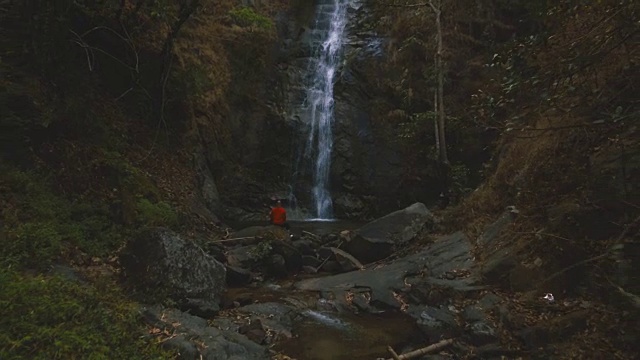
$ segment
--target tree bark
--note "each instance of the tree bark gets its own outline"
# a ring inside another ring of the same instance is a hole
[[[182,27],[200,5],[200,0],[194,0],[190,1],[186,0],[180,2],[179,14],[177,19],[171,27],[170,31],[163,45],[161,53],[162,64],[161,65],[159,87],[157,93],[157,102],[156,109],[159,113],[159,117],[162,118],[164,112],[165,92],[165,86],[170,73],[171,64],[173,55],[172,52],[174,43]]]
[[[391,347],[388,348],[394,358],[389,360],[406,360],[414,358],[443,348],[453,343],[454,339],[445,339],[433,344],[426,347],[409,352],[401,355],[397,355]]]
[[[437,105],[438,109],[437,113],[438,125],[438,143],[439,149],[438,153],[439,157],[439,161],[445,164],[449,163],[446,149],[445,128],[445,112],[443,96],[444,88],[444,77],[443,54],[443,38],[441,20],[442,0],[437,0],[437,7],[432,1],[428,2],[435,14],[436,19],[437,43],[437,48],[435,56],[435,64],[437,76]]]
[[[440,156],[440,143],[439,138],[438,113],[438,91],[437,88],[434,92],[434,129],[435,147],[436,155],[439,160]]]

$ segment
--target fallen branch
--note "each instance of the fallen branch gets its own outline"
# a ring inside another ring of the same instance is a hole
[[[392,354],[393,358],[387,360],[406,360],[414,358],[434,351],[439,350],[453,343],[454,339],[445,339],[433,344],[423,348],[419,349],[400,355],[398,355],[389,345],[388,349]]]
[[[400,360],[399,356],[394,350],[391,346],[388,346],[388,351],[391,353],[394,360]]]
[[[305,234],[306,234],[318,239],[321,238],[319,235],[317,235],[305,230],[303,230],[302,233]]]
[[[329,259],[335,255],[336,254],[329,254],[331,255],[327,256],[319,266],[315,268],[315,271],[318,272],[326,263]],[[340,247],[343,243],[343,241],[342,241],[335,247],[339,249]]]
[[[242,237],[236,238],[226,239],[211,241],[213,243],[217,243],[234,241],[241,240],[251,239],[255,239],[255,236],[251,236],[247,237]]]

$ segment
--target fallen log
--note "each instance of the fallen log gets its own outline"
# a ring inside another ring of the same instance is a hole
[[[388,350],[392,353],[393,358],[387,360],[406,360],[414,358],[443,348],[453,343],[454,339],[446,339],[423,348],[419,349],[400,355],[398,355],[389,345]]]
[[[255,239],[255,236],[250,236],[248,237],[243,237],[227,239],[218,240],[210,241],[213,243],[218,243],[234,241],[240,240]]]

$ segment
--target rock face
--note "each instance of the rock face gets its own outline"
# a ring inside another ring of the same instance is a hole
[[[155,297],[159,296],[172,298],[182,309],[190,310],[195,314],[206,316],[212,316],[219,308],[219,296],[225,289],[225,283],[226,271],[225,266],[206,253],[199,247],[193,243],[185,240],[169,230],[161,228],[156,228],[145,232],[130,242],[121,256],[121,260],[127,280],[137,291],[146,296]]]
[[[350,240],[344,246],[345,250],[354,256],[363,263],[367,263],[383,259],[391,254],[395,246],[404,244],[412,240],[425,225],[433,221],[433,216],[423,203],[416,203],[406,208],[392,213],[371,222],[356,230]]]
[[[238,74],[250,73],[255,76],[234,76],[234,85],[228,95],[227,107],[216,106],[222,113],[214,116],[208,109],[197,109],[195,133],[202,149],[193,157],[198,176],[198,193],[208,208],[224,221],[264,220],[264,204],[269,202],[269,194],[295,194],[299,212],[304,215],[311,202],[313,159],[305,159],[304,146],[308,138],[309,129],[306,87],[314,59],[314,52],[319,40],[315,14],[333,5],[313,1],[292,1],[289,10],[278,13],[275,20],[277,35],[263,69],[245,68],[240,62],[232,61]],[[389,97],[387,86],[379,77],[389,59],[385,53],[385,39],[374,32],[369,8],[363,0],[349,3],[346,37],[343,41],[343,59],[335,77],[334,98],[333,146],[331,157],[330,181],[335,217],[343,219],[371,219],[384,213],[385,209],[408,205],[416,201],[434,203],[443,189],[437,166],[424,155],[419,162],[408,159],[406,145],[399,141],[380,119],[397,106]]]

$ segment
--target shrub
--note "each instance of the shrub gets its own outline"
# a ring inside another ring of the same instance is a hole
[[[138,220],[143,224],[150,226],[166,226],[170,227],[174,226],[179,222],[176,214],[173,210],[170,205],[165,202],[161,201],[157,203],[153,203],[145,198],[139,198],[137,204],[137,210]]]
[[[5,359],[169,359],[171,354],[162,351],[148,339],[141,338],[141,322],[133,304],[127,301],[119,289],[109,283],[99,283],[93,286],[73,282],[57,277],[38,276],[34,277],[20,275],[0,268],[0,286],[3,290],[0,294],[0,328],[12,331],[0,331],[0,358]]]
[[[242,27],[249,27],[254,26],[260,29],[268,30],[273,28],[274,25],[271,19],[260,14],[255,12],[252,8],[246,7],[241,8],[232,10],[228,13],[236,24]]]

